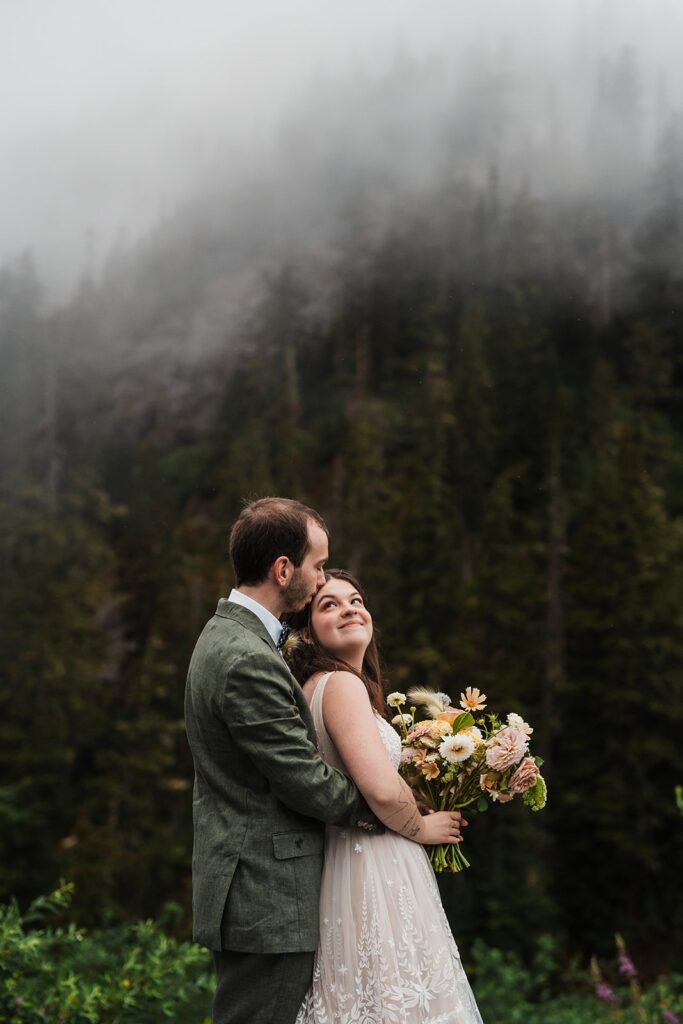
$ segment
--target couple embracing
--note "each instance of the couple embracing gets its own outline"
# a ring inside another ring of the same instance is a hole
[[[436,882],[424,845],[460,841],[460,812],[420,813],[412,792],[399,774],[401,741],[385,717],[383,691],[372,621],[359,582],[342,570],[325,571],[329,531],[316,511],[289,499],[265,498],[247,505],[233,526],[229,545],[236,586],[203,630],[190,662],[185,703],[186,726],[195,766],[193,882],[194,939],[213,951],[217,977],[212,1021],[221,1024],[482,1024],[442,907]],[[298,625],[299,641],[284,660],[282,616]]]

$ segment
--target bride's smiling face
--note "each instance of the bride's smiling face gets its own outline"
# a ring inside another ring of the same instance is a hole
[[[349,581],[332,578],[321,587],[314,598],[311,613],[311,626],[321,646],[330,654],[347,661],[355,655],[364,653],[372,638],[373,632],[372,618],[359,593]]]

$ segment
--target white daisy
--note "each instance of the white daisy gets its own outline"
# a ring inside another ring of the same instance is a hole
[[[447,736],[441,743],[439,747],[439,752],[444,759],[452,763],[462,762],[468,759],[474,751],[475,743],[471,737],[462,732],[454,735]]]

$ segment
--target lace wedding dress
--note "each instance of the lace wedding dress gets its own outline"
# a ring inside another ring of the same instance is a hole
[[[433,871],[424,847],[389,830],[377,835],[356,828],[327,826],[320,904],[320,943],[315,958],[312,985],[297,1015],[296,1024],[483,1024],[441,903]],[[329,673],[316,685],[311,704],[320,753],[327,762],[344,771],[343,764],[323,724],[322,697]],[[401,740],[388,722],[376,716],[381,739],[395,767],[400,764]]]

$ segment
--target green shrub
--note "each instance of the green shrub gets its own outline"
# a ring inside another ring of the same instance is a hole
[[[198,946],[169,939],[151,920],[131,926],[87,933],[72,924],[65,927],[46,927],[45,918],[69,905],[72,887],[65,884],[48,897],[37,899],[23,916],[14,902],[0,909],[0,1021],[5,1024],[156,1024],[163,1020],[179,1024],[201,1024],[209,1021],[214,975],[208,954]]]
[[[40,897],[23,916],[14,902],[0,909],[0,1024],[160,1024],[209,1024],[214,972],[207,952],[192,943],[178,942],[165,935],[160,924],[151,921],[87,933],[73,924],[49,927],[46,920],[69,906],[73,886],[63,885],[48,897]],[[645,989],[631,973],[634,969],[622,944],[619,949],[619,974],[610,986],[594,963],[592,976],[575,964],[566,965],[556,942],[549,935],[537,938],[532,962],[525,964],[518,954],[475,943],[471,962],[466,965],[485,1024],[671,1024],[678,1016],[683,1023],[683,975],[661,978]],[[596,982],[613,995],[612,1001],[598,1000],[594,986]]]
[[[535,954],[530,965],[526,967],[517,954],[488,947],[482,942],[475,943],[472,952],[472,966],[468,966],[480,1011],[485,1024],[617,1024],[672,1024],[677,1017],[683,1023],[683,976],[679,975],[658,979],[645,990],[634,986],[634,979],[626,977],[603,989],[614,997],[609,1002],[598,998],[591,975],[573,963],[563,967],[558,945],[549,935],[537,938]]]

